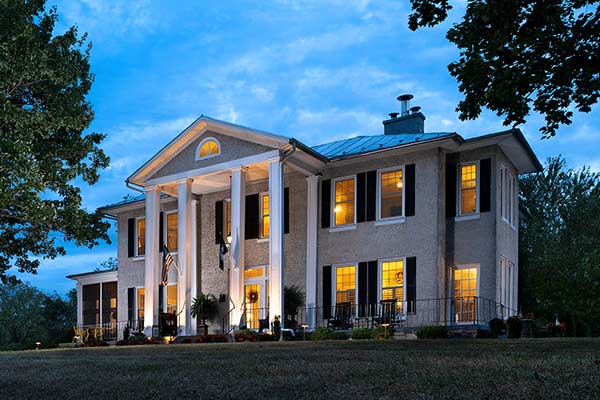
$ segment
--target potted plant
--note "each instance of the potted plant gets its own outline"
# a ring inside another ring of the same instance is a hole
[[[206,323],[207,320],[211,320],[216,316],[218,311],[216,298],[213,295],[200,292],[198,296],[193,299],[191,307],[191,314],[193,318],[197,318],[200,323],[198,325],[198,330],[203,329],[204,335],[208,335],[208,326]]]
[[[298,308],[304,306],[304,301],[305,295],[302,289],[295,285],[290,286],[285,286],[284,291],[284,311],[286,328],[296,329],[296,323],[297,325],[296,317]]]

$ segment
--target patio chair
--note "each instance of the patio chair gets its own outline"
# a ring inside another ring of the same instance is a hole
[[[353,305],[349,302],[342,302],[336,304],[335,308],[335,312],[333,317],[328,319],[328,327],[335,329],[349,329],[352,325],[351,321],[352,315],[352,309]]]
[[[389,300],[381,300],[380,303],[379,313],[377,317],[377,322],[379,325],[384,324],[392,324],[397,321],[396,314],[396,299],[391,299]]]

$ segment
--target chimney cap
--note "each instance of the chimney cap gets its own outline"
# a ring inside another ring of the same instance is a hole
[[[396,119],[398,117],[399,113],[397,112],[393,112],[389,113],[390,118],[392,119]]]
[[[408,101],[415,97],[411,94],[404,94],[397,97],[398,102],[399,101]]]
[[[416,113],[420,111],[421,109],[421,107],[419,106],[413,106],[415,107],[411,107],[410,110],[412,113]]]

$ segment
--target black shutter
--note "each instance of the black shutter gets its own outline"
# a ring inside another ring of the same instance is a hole
[[[324,266],[323,269],[322,289],[323,291],[322,295],[323,299],[323,318],[328,319],[331,317],[332,301],[331,297],[332,293],[332,266]]]
[[[221,239],[223,236],[224,218],[223,220],[224,208],[224,201],[216,201],[215,204],[215,244],[220,244]]]
[[[284,233],[289,233],[289,188],[286,187],[284,190]]]
[[[368,261],[368,302],[373,308],[377,304],[378,298],[378,260]]]
[[[127,305],[128,309],[128,321],[131,322],[135,320],[135,289],[136,288],[132,287],[127,289],[127,297],[128,301]]]
[[[366,221],[374,221],[376,218],[376,209],[377,187],[377,170],[373,171],[366,172]]]
[[[163,286],[159,284],[158,289],[159,296],[158,307],[159,315],[163,313],[164,307],[164,297]]]
[[[407,309],[407,313],[416,313],[416,257],[408,257],[406,261],[406,291]]]
[[[245,208],[246,212],[245,219],[245,239],[255,239],[259,237],[259,219],[260,214],[259,201],[259,194],[247,195]]]
[[[405,167],[406,178],[405,176],[405,193],[406,197],[405,202],[406,209],[405,212],[405,216],[415,216],[415,164],[410,164]]]
[[[480,212],[489,212],[491,209],[491,158],[480,160],[480,173],[481,171],[480,180]]]
[[[457,166],[454,158],[447,156],[446,165],[446,196],[445,200],[446,204],[446,216],[447,218],[456,216],[456,199],[457,195],[456,191],[457,181]]]
[[[369,315],[366,312],[368,308],[368,262],[360,262],[358,265],[358,296],[359,316]]]
[[[364,172],[356,175],[357,183],[356,181],[357,191],[357,202],[356,206],[357,218],[357,222],[360,223],[366,221],[366,173]]]
[[[321,186],[321,228],[330,228],[330,223],[331,215],[330,217],[331,207],[331,180],[323,180]]]
[[[159,242],[159,252],[163,252],[164,238],[164,213],[160,211],[159,218]]]
[[[134,251],[135,249],[135,218],[129,218],[128,221],[128,257],[134,257],[135,253]]]

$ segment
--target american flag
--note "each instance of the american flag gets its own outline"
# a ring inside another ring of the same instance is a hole
[[[166,245],[163,245],[163,262],[161,278],[161,285],[166,286],[168,285],[168,273],[171,266],[175,266],[175,262],[172,255],[169,251]]]

